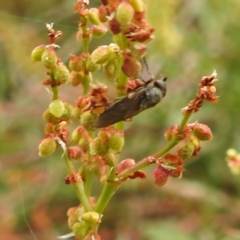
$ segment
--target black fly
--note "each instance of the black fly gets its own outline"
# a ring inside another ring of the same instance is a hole
[[[121,121],[127,120],[131,118],[141,112],[145,110],[154,106],[161,101],[161,100],[166,94],[166,78],[161,78],[163,79],[157,80],[151,79],[146,82],[142,86],[138,87],[131,92],[125,97],[116,99],[104,112],[100,114],[95,124],[95,127],[100,128],[106,127]]]

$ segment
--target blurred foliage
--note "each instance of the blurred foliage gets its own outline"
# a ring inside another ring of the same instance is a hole
[[[148,7],[148,17],[151,26],[155,27],[155,38],[149,45],[147,60],[151,72],[155,74],[160,73],[168,77],[168,94],[159,105],[136,116],[131,123],[126,123],[126,145],[122,157],[131,157],[137,160],[156,151],[164,140],[163,135],[166,128],[178,123],[181,117],[181,110],[195,94],[199,82],[202,76],[211,74],[215,68],[218,74],[217,90],[220,100],[218,104],[207,104],[191,119],[210,125],[215,138],[204,146],[198,157],[191,160],[186,166],[186,170],[182,180],[171,181],[164,187],[159,189],[154,186],[150,177],[145,181],[130,182],[120,190],[110,204],[104,216],[101,234],[104,240],[129,240],[182,239],[186,240],[197,239],[213,239],[232,240],[240,238],[240,198],[239,176],[232,176],[225,163],[225,152],[229,147],[239,150],[240,120],[240,86],[239,82],[240,30],[240,0],[221,1],[217,0],[154,0],[145,0]],[[55,28],[63,31],[63,36],[59,42],[60,47],[59,54],[66,63],[69,58],[69,53],[77,53],[81,51],[75,37],[77,29],[77,15],[72,13],[75,0],[63,0],[21,1],[13,0],[0,3],[0,119],[0,166],[1,170],[0,183],[0,238],[6,240],[23,240],[34,239],[29,226],[37,239],[53,239],[68,232],[66,213],[68,208],[78,204],[76,197],[71,187],[64,185],[64,177],[67,173],[60,154],[46,159],[40,159],[37,154],[37,144],[43,136],[44,123],[41,116],[49,101],[50,96],[40,84],[46,77],[44,69],[40,65],[32,63],[30,57],[31,50],[36,46],[47,42],[45,23],[55,22]],[[69,86],[61,92],[61,97],[73,103],[80,91]],[[93,41],[91,48],[111,41],[108,35],[105,40]],[[104,76],[100,74],[93,77],[101,80]],[[101,1],[90,1],[92,6],[96,5]],[[151,169],[147,169],[149,176],[151,176]],[[114,92],[109,94],[114,98]],[[99,192],[97,185],[95,192]]]

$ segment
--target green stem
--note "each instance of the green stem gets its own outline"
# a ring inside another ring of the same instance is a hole
[[[92,183],[93,179],[93,172],[91,168],[92,158],[92,156],[89,151],[88,154],[88,163],[86,169],[86,173],[85,188],[85,192],[87,196],[90,196],[91,192]],[[90,137],[93,138],[94,136],[94,132],[89,131],[89,133],[88,131]]]
[[[180,135],[183,131],[188,121],[192,114],[193,113],[184,113],[183,118],[180,125],[179,130],[178,134],[179,133]]]
[[[115,170],[116,169],[112,168],[109,170],[108,177],[105,184],[103,189],[97,202],[95,209],[95,211],[101,214],[104,210],[111,198],[113,194],[114,194],[117,187],[116,183],[113,182],[115,175]]]
[[[86,193],[85,193],[83,181],[78,181],[77,183],[73,185],[77,195],[81,203],[84,207],[86,211],[91,211],[92,209],[87,197]],[[64,159],[68,169],[69,173],[72,174],[76,173],[76,171],[72,163],[69,159],[66,152],[65,154],[64,152]]]

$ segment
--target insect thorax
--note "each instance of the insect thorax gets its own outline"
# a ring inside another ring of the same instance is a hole
[[[151,87],[149,86],[144,95],[144,96],[141,101],[140,104],[141,109],[146,109],[154,106],[160,101],[163,96],[162,92],[159,88],[152,86]]]

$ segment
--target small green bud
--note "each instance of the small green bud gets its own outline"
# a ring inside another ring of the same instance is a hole
[[[93,63],[98,64],[103,64],[107,63],[107,62],[110,58],[110,52],[108,46],[100,46],[92,52],[91,57]]]
[[[93,227],[95,227],[100,224],[101,220],[101,216],[102,217],[99,213],[92,211],[88,212],[86,212],[82,215],[82,219],[88,226],[92,228]]]
[[[113,167],[116,166],[117,162],[117,160],[115,154],[112,152],[108,152],[105,156],[104,154],[104,159],[106,160],[104,160],[106,165]]]
[[[102,25],[96,25],[92,26],[91,30],[92,34],[95,38],[99,38],[105,35],[108,30],[106,26]]]
[[[31,59],[34,61],[41,61],[42,55],[46,48],[46,46],[44,45],[39,45],[41,46],[36,46],[38,47],[34,48],[31,54]]]
[[[88,225],[83,221],[82,222],[78,222],[74,223],[72,227],[72,231],[74,232],[75,236],[76,236],[80,239],[83,239],[87,234],[90,229]]]
[[[177,151],[179,157],[183,160],[190,159],[188,158],[192,157],[195,149],[195,146],[193,142],[191,141],[186,141],[188,140],[184,141],[183,141],[179,143]]]
[[[57,99],[53,101],[52,101],[49,106],[49,110],[51,114],[52,114],[56,117],[58,117],[58,118],[62,116],[65,110],[65,108],[64,104],[61,100]]]
[[[64,104],[64,111],[62,115],[61,114],[61,119],[62,121],[66,121],[70,120],[70,119],[73,115],[73,106],[69,104],[65,103]]]
[[[111,59],[111,60],[106,63],[108,64],[105,64],[103,68],[104,72],[108,78],[113,79],[117,76],[117,63],[116,59]]]
[[[142,0],[129,0],[129,2],[133,8],[136,12],[143,12],[144,10],[144,4]]]
[[[53,138],[44,138],[46,139],[42,140],[38,147],[38,152],[39,156],[44,157],[49,156],[56,150],[57,146],[56,140]]]
[[[120,3],[116,11],[116,18],[117,20],[123,28],[126,28],[129,23],[130,23],[132,19],[134,14],[134,10],[132,6],[127,2],[126,3],[125,1]]]
[[[178,125],[173,125],[173,126],[166,130],[164,134],[165,139],[169,142],[170,141],[176,139],[178,135],[179,127]]]
[[[48,47],[50,48],[46,48],[42,55],[41,60],[43,64],[46,68],[51,70],[51,69],[55,68],[58,59],[55,52],[52,48]]]
[[[94,125],[97,118],[97,115],[93,113],[89,112],[91,111],[85,111],[87,112],[83,112],[83,115],[82,113],[80,121],[82,125],[86,130],[91,131],[95,130],[95,129]]]
[[[94,139],[90,144],[90,154],[94,156],[94,155],[98,155],[103,156],[108,153],[109,147],[108,149],[108,144],[103,142],[98,138]]]
[[[58,118],[51,113],[50,114],[50,110],[48,109],[44,112],[43,117],[44,121],[48,122],[49,123],[56,124],[61,122],[62,120],[59,118]]]
[[[98,71],[100,69],[100,65],[93,62],[92,59],[93,58],[88,58],[86,63],[86,67],[88,71],[93,72]]]
[[[98,11],[100,11],[96,8],[90,8],[88,13],[87,17],[90,22],[95,25],[99,25],[101,24],[101,20],[100,22]]]
[[[115,134],[111,136],[110,137],[108,143],[109,148],[114,151],[116,152],[120,152],[122,149],[124,145],[124,137],[119,134]]]
[[[65,84],[69,82],[70,80],[70,75],[69,71],[66,66],[62,63],[59,63],[56,68],[55,68],[53,72],[54,76],[54,79],[60,82],[62,83],[60,84]]]

